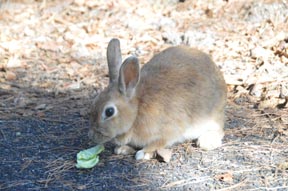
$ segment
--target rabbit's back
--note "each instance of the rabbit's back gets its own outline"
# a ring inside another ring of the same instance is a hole
[[[182,46],[169,48],[154,56],[148,63],[144,65],[141,71],[141,79],[139,85],[138,94],[139,100],[143,103],[152,103],[157,105],[159,110],[162,110],[166,112],[173,111],[175,117],[175,112],[184,112],[192,117],[207,115],[210,116],[218,110],[219,111],[224,109],[226,97],[226,85],[221,73],[208,55],[198,50]]]

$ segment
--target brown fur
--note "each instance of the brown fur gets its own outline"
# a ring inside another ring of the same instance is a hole
[[[212,120],[219,125],[219,129],[214,131],[222,138],[223,137],[224,115],[224,109],[226,101],[226,86],[222,75],[209,56],[202,52],[197,50],[182,46],[168,48],[155,56],[141,69],[139,82],[137,78],[137,69],[129,62],[136,62],[135,58],[125,60],[123,65],[127,65],[126,70],[124,66],[120,68],[120,74],[119,79],[124,76],[124,89],[131,90],[130,96],[123,94],[123,90],[119,91],[120,82],[110,83],[109,87],[100,94],[92,106],[91,119],[92,124],[90,134],[96,142],[101,143],[114,139],[119,147],[129,145],[135,148],[143,148],[143,153],[152,153],[158,149],[166,147],[180,141],[184,141],[183,135],[187,130],[187,125],[197,129],[197,124],[202,123],[208,120]],[[118,115],[106,121],[101,121],[101,113],[103,113],[103,107],[109,102],[114,103],[117,107],[118,111]],[[118,149],[118,154],[125,153]]]

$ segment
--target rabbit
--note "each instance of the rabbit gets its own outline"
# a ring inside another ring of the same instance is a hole
[[[205,150],[211,150],[221,146],[224,133],[224,109],[226,104],[227,94],[226,84],[222,74],[208,55],[198,50],[183,46],[177,46],[168,48],[156,55],[140,69],[139,60],[133,56],[128,57],[122,64],[120,45],[119,39],[113,39],[108,43],[107,56],[109,72],[109,85],[94,100],[91,108],[90,121],[91,126],[88,135],[95,143],[102,144],[113,140],[116,145],[114,153],[126,155],[134,153],[137,160],[155,158],[155,153],[160,149],[168,148],[176,143],[181,143],[187,140],[196,140],[197,146]]]

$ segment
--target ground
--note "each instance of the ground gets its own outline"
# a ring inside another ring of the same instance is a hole
[[[72,0],[59,1],[35,0],[0,1],[0,156],[0,190],[7,190],[219,190],[288,190],[288,49],[288,6],[286,1],[269,0],[245,1],[228,1],[214,0],[194,1],[158,0],[154,1]],[[113,153],[113,144],[107,144],[98,165],[90,170],[80,170],[75,168],[76,153],[83,149],[93,146],[87,137],[89,108],[92,100],[107,84],[108,76],[106,61],[106,46],[112,37],[120,38],[124,58],[130,55],[137,55],[144,65],[154,54],[170,46],[182,44],[197,48],[209,54],[222,71],[229,91],[226,112],[225,136],[222,147],[212,151],[204,151],[195,147],[195,143],[187,142],[172,147],[173,155],[169,164],[155,160],[147,161],[137,161],[131,156],[118,156]]]

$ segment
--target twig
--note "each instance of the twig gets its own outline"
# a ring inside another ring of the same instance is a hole
[[[204,181],[208,181],[206,180],[210,179],[210,177],[201,177],[199,180],[194,178],[185,179],[172,182],[165,185],[165,184],[160,187],[162,188],[166,188],[177,187],[184,186],[188,184],[199,183]],[[194,180],[196,181],[191,181]]]
[[[260,187],[253,189],[249,189],[249,191],[259,190],[263,190],[267,191],[272,190],[270,191],[274,190],[278,190],[287,189],[288,187],[288,186],[280,186],[276,187],[272,187],[274,188],[268,187]]]
[[[245,183],[246,181],[246,179],[243,180],[243,181],[233,185],[229,187],[224,188],[216,190],[214,191],[222,191],[233,190],[238,187],[239,187]]]
[[[2,130],[1,128],[0,130],[1,134],[4,140],[6,141],[6,137],[3,131]]]

